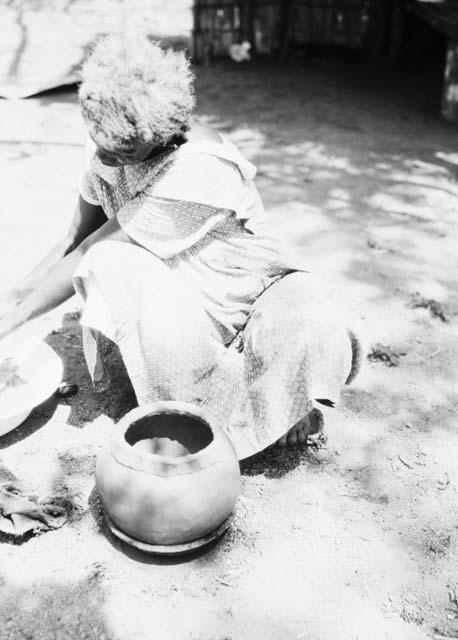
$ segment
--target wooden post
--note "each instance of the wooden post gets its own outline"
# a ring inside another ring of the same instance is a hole
[[[395,0],[394,5],[392,8],[390,31],[388,49],[388,54],[389,60],[392,65],[396,65],[398,61],[402,46],[405,27],[405,12],[404,5],[399,0]]]
[[[444,119],[450,122],[458,122],[458,40],[449,40],[447,50],[444,80],[444,85],[442,99],[442,115]]]
[[[191,53],[191,57],[194,63],[199,63],[201,60],[200,34],[199,23],[199,19],[200,21],[198,2],[194,1],[192,7],[193,21],[192,38]]]
[[[251,45],[251,49],[250,53],[255,56],[256,52],[256,44],[255,21],[255,0],[245,0],[242,6],[242,35],[243,39],[248,41]]]
[[[394,0],[386,0],[384,1],[376,0],[369,3],[368,20],[368,25],[363,37],[363,49],[369,58],[374,60],[381,59],[391,44],[391,22],[394,10]]]
[[[284,0],[281,4],[280,35],[280,43],[279,61],[284,62],[288,56],[293,24],[292,25],[293,15],[293,6],[294,0]]]

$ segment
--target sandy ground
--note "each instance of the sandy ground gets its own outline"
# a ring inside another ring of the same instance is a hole
[[[83,360],[75,300],[34,326],[33,332],[45,336],[65,361],[66,379],[79,383],[80,393],[67,401],[49,400],[19,428],[0,440],[1,460],[36,492],[65,492],[77,505],[70,524],[20,545],[0,545],[0,639],[227,640],[251,639],[352,640],[458,638],[458,607],[454,590],[458,585],[458,436],[456,412],[458,403],[457,274],[458,155],[456,130],[439,122],[434,115],[436,87],[414,78],[355,65],[316,61],[306,66],[225,66],[199,70],[200,116],[230,136],[259,168],[258,184],[278,234],[297,245],[312,269],[332,279],[347,298],[353,298],[372,332],[372,340],[402,354],[393,363],[369,362],[362,377],[343,393],[340,410],[327,412],[327,449],[281,452],[274,448],[242,464],[243,488],[234,525],[220,544],[205,554],[183,561],[156,561],[121,546],[104,529],[94,486],[94,462],[117,420],[134,402],[119,371],[117,390],[98,398],[92,393]],[[71,216],[82,159],[83,130],[73,92],[67,91],[21,102],[0,102],[0,150],[3,199],[0,229],[2,289],[24,274],[63,231]],[[415,293],[443,304],[442,308],[414,308]]]

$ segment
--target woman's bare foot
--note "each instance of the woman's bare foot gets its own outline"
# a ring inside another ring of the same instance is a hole
[[[283,437],[278,440],[278,445],[282,447],[290,446],[294,446],[298,444],[304,444],[307,440],[308,436],[321,432],[324,426],[324,420],[322,412],[318,409],[314,408],[302,419],[287,432]]]

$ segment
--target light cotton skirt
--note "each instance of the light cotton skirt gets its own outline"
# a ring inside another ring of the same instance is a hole
[[[364,350],[355,318],[350,319],[328,301],[320,284],[310,274],[302,272],[289,273],[273,282],[253,303],[246,324],[230,344],[225,344],[205,308],[205,300],[175,271],[142,247],[120,242],[106,241],[93,246],[83,259],[74,277],[75,287],[84,300],[82,322],[86,360],[93,380],[100,379],[101,364],[96,335],[103,334],[118,345],[140,406],[157,400],[177,400],[200,404],[206,411],[209,419],[223,428],[232,441],[240,459],[250,456],[275,442],[322,401],[332,406],[337,402],[342,385],[349,383],[359,369]]]

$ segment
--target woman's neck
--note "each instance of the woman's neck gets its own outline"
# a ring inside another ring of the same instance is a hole
[[[174,136],[164,145],[159,147],[153,148],[151,152],[146,159],[148,160],[152,160],[169,151],[172,151],[184,144],[190,142],[196,143],[203,142],[223,143],[222,137],[215,131],[205,125],[197,124],[193,124],[181,133]]]

